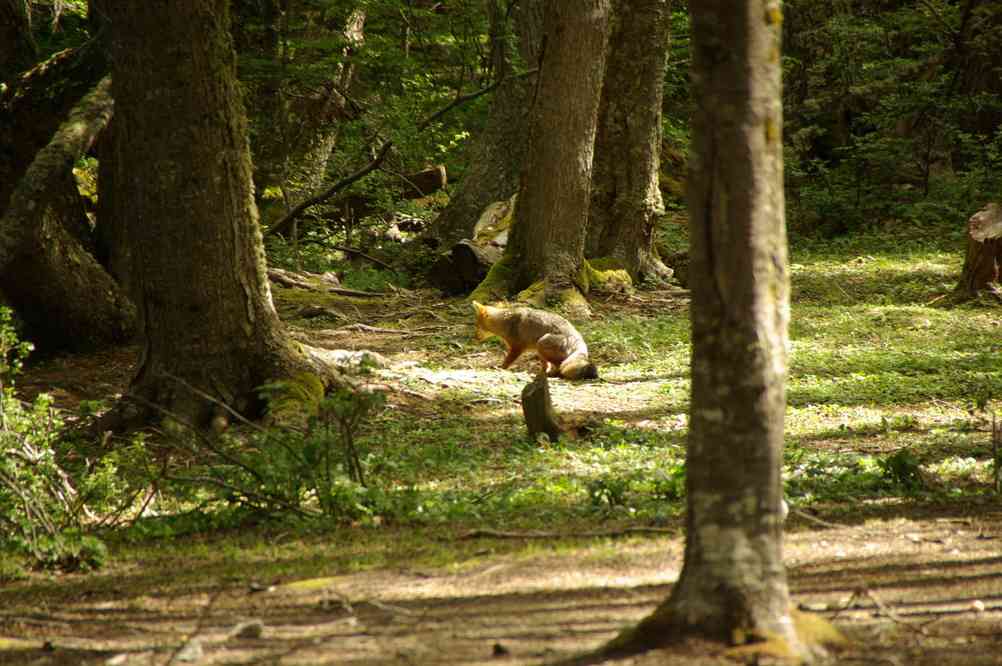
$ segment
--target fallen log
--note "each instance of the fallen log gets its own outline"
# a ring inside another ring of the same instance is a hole
[[[466,293],[478,285],[486,276],[491,267],[501,258],[504,249],[490,245],[478,245],[472,241],[465,239],[455,244],[448,253],[443,254],[432,266],[428,275],[429,281],[435,286],[448,294]]]

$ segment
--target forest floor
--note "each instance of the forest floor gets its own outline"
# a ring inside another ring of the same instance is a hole
[[[323,306],[380,331],[298,316],[316,295],[275,290],[279,309],[299,337],[321,347],[374,350],[388,361],[374,377],[388,388],[388,407],[370,428],[392,474],[428,491],[429,521],[371,520],[319,531],[268,523],[146,539],[111,539],[111,562],[97,573],[35,574],[0,586],[0,664],[549,664],[596,648],[652,611],[669,593],[683,560],[682,505],[666,479],[652,490],[641,477],[681,460],[687,407],[687,301],[675,292],[642,292],[596,300],[594,318],[581,326],[604,378],[592,383],[551,382],[556,411],[581,426],[580,438],[558,444],[525,440],[518,397],[533,365],[527,360],[503,372],[499,345],[474,343],[469,304],[413,292],[368,301],[330,300]],[[1002,500],[992,492],[984,424],[970,415],[970,380],[950,372],[999,373],[999,311],[977,307],[950,313],[928,303],[949,286],[952,258],[907,262],[919,278],[902,279],[896,266],[865,256],[854,264],[834,257],[827,271],[842,271],[837,288],[794,264],[795,297],[786,473],[791,512],[784,552],[794,604],[831,620],[850,641],[833,652],[833,664],[953,666],[1002,663]],[[129,379],[135,348],[44,360],[30,367],[17,385],[25,398],[46,390],[64,408],[120,395]],[[718,646],[694,643],[617,662],[627,664],[770,663],[768,656],[723,654]],[[883,275],[878,288],[895,297],[875,305],[867,267]],[[902,450],[916,455],[916,477],[890,463]],[[975,349],[965,361],[951,345]]]

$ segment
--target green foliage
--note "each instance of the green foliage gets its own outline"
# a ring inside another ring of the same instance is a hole
[[[300,270],[319,274],[332,272],[338,275],[343,287],[376,293],[387,291],[391,286],[408,288],[411,284],[410,275],[417,275],[415,271],[432,260],[432,253],[421,248],[412,254],[399,250],[379,252],[388,264],[399,256],[403,270],[389,270],[382,266],[374,267],[363,259],[352,261],[351,255],[336,248],[341,242],[336,234],[323,233],[318,228],[308,229],[298,247],[280,237],[268,239],[267,247],[270,265],[292,270]]]
[[[263,395],[270,400],[270,409],[278,424],[243,437],[226,434],[217,438],[201,435],[175,439],[177,453],[189,452],[202,462],[200,474],[175,476],[173,480],[198,491],[192,496],[244,510],[230,515],[238,521],[248,512],[265,517],[289,516],[301,519],[367,520],[381,515],[385,493],[366,484],[364,466],[375,456],[357,436],[363,421],[380,410],[386,398],[380,393],[337,388],[326,396],[317,396],[315,382],[306,377],[263,386]],[[298,407],[303,412],[305,427],[296,427],[297,420],[289,413]]]
[[[11,325],[10,310],[0,307],[0,471],[0,554],[13,555],[33,566],[69,570],[89,569],[101,566],[106,558],[106,549],[98,539],[85,533],[88,518],[92,511],[108,511],[110,499],[119,495],[121,485],[111,459],[75,470],[64,455],[66,443],[61,437],[63,422],[48,396],[43,393],[31,404],[24,403],[15,396],[13,382],[31,348],[30,344],[19,340]],[[12,561],[0,576],[15,576],[19,567]]]
[[[47,58],[58,51],[82,45],[88,38],[88,2],[84,0],[60,0],[59,2],[43,3],[30,3],[33,7],[33,19],[32,24],[33,36],[38,47],[40,60]]]
[[[399,204],[402,175],[430,163],[444,164],[451,179],[462,174],[465,139],[483,123],[490,99],[485,97],[457,107],[428,127],[418,128],[419,121],[451,103],[458,94],[472,92],[488,79],[483,51],[487,29],[483,3],[462,0],[444,12],[391,0],[368,0],[362,4],[333,1],[298,3],[289,8],[282,19],[246,4],[237,22],[241,78],[256,94],[251,94],[252,142],[261,161],[264,173],[291,166],[277,163],[276,157],[256,148],[272,144],[290,147],[302,138],[298,115],[317,111],[317,105],[298,105],[295,100],[317,96],[317,91],[345,85],[339,78],[344,64],[354,68],[355,80],[347,90],[339,88],[331,103],[348,107],[338,115],[338,142],[328,167],[327,182],[335,182],[372,160],[373,152],[388,139],[396,146],[381,171],[373,173],[344,193],[364,198],[385,213]],[[341,31],[352,10],[364,11],[364,41],[349,48]],[[275,105],[276,91],[281,102]]]
[[[352,270],[344,271],[342,282],[343,287],[371,292],[382,292],[387,291],[389,286],[399,284],[404,281],[395,273],[384,269],[361,266]]]
[[[999,127],[1002,91],[986,78],[968,73],[998,60],[1000,52],[997,40],[987,39],[1002,21],[998,8],[979,7],[975,17],[964,17],[963,4],[943,1],[888,4],[863,2],[864,11],[848,10],[840,5],[814,0],[795,0],[785,9],[784,64],[786,123],[786,168],[791,220],[797,230],[831,236],[860,230],[885,221],[903,225],[958,224],[985,201],[998,197]]]
[[[606,476],[590,480],[585,484],[592,507],[599,509],[612,509],[627,505],[627,493],[629,486],[629,481],[623,477],[613,476]]]
[[[877,461],[878,466],[881,470],[886,481],[891,484],[900,486],[909,491],[914,491],[923,487],[923,480],[920,473],[920,463],[913,453],[907,449],[902,449]]]

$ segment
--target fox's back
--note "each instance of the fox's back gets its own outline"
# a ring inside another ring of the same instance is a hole
[[[583,339],[571,323],[559,315],[546,311],[527,308],[513,308],[505,311],[500,317],[503,330],[498,333],[532,346],[542,336],[549,334],[556,334],[583,343]]]

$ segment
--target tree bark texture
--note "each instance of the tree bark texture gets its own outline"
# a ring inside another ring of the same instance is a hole
[[[89,148],[108,122],[113,112],[110,77],[105,77],[94,90],[83,98],[46,147],[40,150],[13,192],[0,221],[0,274],[4,291],[28,325],[32,338],[47,348],[84,348],[128,340],[135,330],[135,309],[116,284],[68,228],[73,221],[84,217],[72,172],[73,165]]]
[[[748,641],[782,639],[793,654],[805,654],[792,622],[786,575],[782,560],[781,459],[784,426],[787,332],[789,305],[783,186],[780,44],[781,6],[774,0],[708,0],[691,4],[693,61],[691,72],[695,105],[689,198],[691,241],[692,390],[687,456],[686,546],[682,573],[669,598],[635,632],[649,646],[666,644],[693,634],[729,643],[742,636]]]
[[[130,392],[202,426],[210,420],[213,407],[175,380],[175,376],[243,412],[254,413],[254,392],[261,384],[307,365],[286,339],[272,302],[253,193],[246,121],[235,75],[235,59],[228,30],[228,0],[150,0],[141,4],[106,1],[100,3],[110,22],[116,108],[115,141],[111,152],[118,205],[129,213],[129,236],[142,320],[143,352]]]
[[[605,67],[610,8],[610,0],[593,0],[581,3],[546,3],[544,15],[544,43],[530,137],[530,152],[521,176],[520,192],[515,214],[517,220],[507,248],[516,261],[514,288],[519,289],[544,278],[547,295],[556,295],[575,286],[582,266],[598,108]]]
[[[668,50],[669,9],[667,0],[616,0],[614,13],[616,19],[609,43],[609,53],[601,100],[592,177],[586,253],[588,257],[611,257],[636,280],[643,275],[669,277],[671,272],[657,257],[653,244],[656,219],[664,210],[659,184],[663,76]]]
[[[528,146],[528,116],[531,97],[536,83],[536,79],[511,76],[514,69],[513,57],[508,48],[507,4],[496,0],[486,0],[491,28],[491,60],[495,79],[505,81],[495,90],[485,128],[470,145],[466,155],[467,171],[450,201],[435,220],[427,235],[437,239],[440,247],[450,247],[462,239],[469,239],[482,211],[491,203],[508,199],[518,190],[518,180]],[[539,56],[542,9],[540,0],[530,0],[516,4],[514,11],[521,59],[528,67],[534,67]]]
[[[131,213],[127,207],[123,207],[117,197],[115,153],[116,138],[115,119],[112,118],[96,145],[95,150],[98,156],[98,196],[96,210],[97,224],[94,231],[97,259],[134,303],[139,303],[141,299],[133,269],[132,248],[128,234]]]
[[[779,4],[773,0],[724,1],[709,0],[691,5],[693,44],[692,78],[696,110],[693,116],[693,157],[690,162],[692,386],[687,462],[687,539],[683,572],[664,608],[683,626],[728,641],[736,629],[755,637],[778,636],[798,646],[791,622],[788,591],[782,559],[781,476],[787,361],[789,298],[784,210]]]

